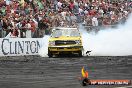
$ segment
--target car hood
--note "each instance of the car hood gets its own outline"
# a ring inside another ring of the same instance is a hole
[[[81,37],[68,37],[63,36],[59,37],[55,37],[57,38],[50,37],[49,41],[53,41],[60,40],[81,40]]]

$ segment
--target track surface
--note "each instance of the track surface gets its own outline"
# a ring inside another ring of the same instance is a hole
[[[76,57],[65,57],[51,58],[35,56],[28,56],[24,57],[0,57],[0,88],[114,88],[119,86],[92,86],[82,87],[78,79],[81,75],[81,70],[82,66],[87,66],[88,68],[89,74],[89,78],[92,79],[132,79],[132,56],[116,57],[84,57],[80,58]],[[125,86],[129,86],[131,85],[127,85]],[[131,88],[132,88],[132,87],[128,87]]]

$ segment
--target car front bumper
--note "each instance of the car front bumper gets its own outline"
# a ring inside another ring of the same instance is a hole
[[[52,51],[65,52],[65,51],[69,52],[78,51],[82,51],[83,50],[83,46],[50,46],[52,47],[48,47],[48,50],[52,52]]]

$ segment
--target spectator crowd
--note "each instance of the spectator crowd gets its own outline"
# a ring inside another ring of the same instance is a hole
[[[132,9],[132,1],[130,0],[0,0],[0,38],[5,37],[9,37],[14,38],[18,37],[25,38],[34,38],[32,37],[38,38],[42,37],[46,34],[49,34],[52,28],[55,27],[61,26],[68,27],[77,27],[77,23],[82,23],[86,26],[91,26],[95,27],[100,26],[109,26],[114,25],[125,22],[129,14],[131,13]]]

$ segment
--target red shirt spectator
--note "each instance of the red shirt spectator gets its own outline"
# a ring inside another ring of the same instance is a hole
[[[35,32],[35,27],[36,29],[35,24],[32,20],[31,20],[30,19],[31,31],[34,32]]]
[[[72,11],[74,7],[74,2],[70,2],[70,5],[69,6]]]

